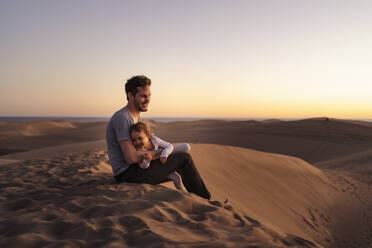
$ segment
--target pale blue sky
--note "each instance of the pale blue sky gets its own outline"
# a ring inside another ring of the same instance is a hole
[[[153,98],[147,116],[242,117],[302,117],[321,116],[346,117],[372,117],[372,74],[371,70],[372,62],[372,1],[315,1],[282,0],[236,1],[52,1],[17,1],[0,1],[0,84],[0,115],[75,116],[108,116],[125,103],[124,82],[134,74],[145,74],[153,80]]]

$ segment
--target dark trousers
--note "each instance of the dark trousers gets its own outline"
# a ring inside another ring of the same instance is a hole
[[[120,182],[143,183],[153,184],[153,185],[169,181],[168,177],[172,172],[177,172],[181,175],[183,183],[185,187],[188,191],[207,199],[212,198],[197,170],[190,154],[186,153],[176,153],[169,156],[166,163],[162,164],[159,159],[151,161],[150,166],[146,169],[142,169],[136,164],[132,164],[127,170],[120,174],[114,177]]]

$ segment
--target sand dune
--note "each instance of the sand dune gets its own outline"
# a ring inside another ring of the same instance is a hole
[[[56,132],[67,129],[75,128],[77,127],[73,124],[69,122],[65,122],[47,121],[42,121],[44,122],[28,123],[27,123],[23,131],[21,131],[21,134],[27,136],[39,136],[48,134]]]
[[[61,146],[54,148],[65,155],[45,159],[34,159],[1,166],[1,176],[5,179],[1,184],[1,208],[4,213],[0,223],[4,234],[2,240],[7,245],[36,247],[45,244],[88,246],[118,245],[126,247],[131,245],[147,247],[154,242],[159,245],[183,247],[239,247],[251,245],[262,247],[329,247],[335,244],[359,240],[355,235],[366,232],[360,204],[355,197],[344,192],[321,171],[300,159],[287,156],[265,153],[231,146],[192,144],[192,154],[214,197],[210,202],[194,195],[159,186],[128,184],[115,185],[112,178],[105,151],[83,151],[87,144],[82,143],[74,145],[80,152],[76,153],[66,152],[67,146]],[[359,223],[358,232],[354,232],[348,218],[344,219],[345,205],[354,209],[347,215]],[[343,237],[344,232],[352,235],[346,241]],[[230,199],[227,205],[223,203],[226,198]],[[344,226],[343,230],[337,230],[338,226]]]
[[[34,136],[22,134],[27,124],[0,124],[0,149],[8,149],[8,154],[0,157],[0,172],[2,180],[0,184],[0,247],[7,247],[169,247],[341,247],[372,247],[372,179],[369,175],[372,154],[371,141],[371,126],[366,123],[320,118],[290,122],[274,120],[261,122],[253,121],[202,121],[178,123],[153,123],[155,131],[159,136],[174,142],[181,141],[194,142],[191,153],[213,196],[212,200],[208,201],[191,194],[178,191],[169,183],[157,186],[132,184],[114,184],[105,149],[104,130],[107,123],[73,123],[64,127],[45,122],[28,129]],[[320,161],[313,166],[304,160]],[[273,153],[294,154],[300,158]],[[255,151],[261,148],[275,153]],[[254,150],[245,148],[252,146]]]
[[[62,156],[67,155],[73,153],[83,153],[89,151],[94,151],[101,150],[106,148],[106,140],[97,140],[99,141],[94,141],[74,143],[70,144],[60,145],[44,148],[35,149],[30,151],[15,153],[8,154],[0,157],[1,159],[10,160],[25,160],[36,159],[51,158],[58,155]]]
[[[299,157],[310,163],[317,163],[366,150],[372,149],[372,124],[368,122],[320,118],[313,118],[296,121],[281,121],[277,120],[259,121],[230,121],[206,120],[186,122],[158,123],[152,122],[153,128],[157,135],[172,142],[204,143],[237,146],[262,151]],[[25,136],[21,134],[28,124],[22,123],[4,123],[0,125],[0,155],[14,153],[59,145],[101,140],[105,138],[105,131],[107,122],[83,123],[69,123],[76,128],[56,128],[54,124],[43,122],[43,135],[37,136]]]
[[[105,138],[105,134],[106,122],[92,123],[81,123],[59,122],[47,121],[49,122],[29,123],[9,123],[0,125],[0,155],[23,152],[41,148],[74,143],[100,140]]]
[[[223,247],[315,247],[315,244],[298,236],[275,230],[219,201],[207,201],[192,194],[186,193],[160,186],[129,184],[114,185],[105,152],[87,152],[77,155],[57,156],[51,159],[39,160],[28,160],[15,164],[1,166],[0,172],[3,179],[0,185],[2,200],[0,204],[2,212],[0,219],[1,243],[2,247],[38,247],[46,245],[56,247],[66,246],[75,247]]]
[[[348,154],[356,153],[363,150],[372,149],[372,125],[367,122],[359,122],[322,118],[315,118],[296,121],[276,121],[272,122],[244,121],[205,121],[165,123],[156,123],[154,129],[159,136],[175,142],[207,143],[238,146],[273,153],[284,154],[301,158],[311,163],[315,163],[339,157]]]
[[[76,125],[70,122],[58,121],[41,121],[39,122],[4,122],[0,123],[0,134],[2,135],[11,136],[15,135],[34,136],[47,135],[53,133],[60,132],[64,130],[69,129],[76,128]]]
[[[350,187],[328,173],[322,171],[300,159],[287,156],[266,153],[240,148],[215,145],[192,145],[193,156],[211,187],[214,194],[219,200],[228,197],[231,204],[245,213],[268,226],[274,230],[292,234],[322,245],[326,247],[339,247],[343,243],[354,244],[359,241],[362,247],[369,243],[370,239],[360,238],[362,233],[368,237],[369,233],[370,223],[365,219],[365,215],[371,216],[371,211],[364,209],[363,203],[355,195],[346,193],[345,189]],[[346,181],[347,175],[342,176]],[[346,232],[348,236],[345,240]]]
[[[339,169],[346,170],[351,172],[366,173],[371,173],[372,171],[372,149],[370,150],[364,151],[357,153],[349,155],[338,157],[338,158],[320,162],[315,165],[319,167],[321,168],[334,169]]]

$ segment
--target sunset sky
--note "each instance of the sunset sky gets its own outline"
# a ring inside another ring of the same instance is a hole
[[[326,116],[341,118],[372,118],[372,1],[317,0],[301,1],[296,0],[218,1],[198,0],[192,1],[164,0],[152,1],[62,1],[52,0],[36,1],[1,0],[0,5],[0,116],[109,116],[126,103],[124,85],[126,80],[135,74],[144,74],[152,79],[152,99],[147,116],[166,117],[308,117]]]

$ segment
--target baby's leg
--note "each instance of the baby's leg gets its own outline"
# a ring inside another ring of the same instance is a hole
[[[182,186],[182,179],[180,175],[176,172],[173,173],[168,176],[169,179],[173,181],[176,188],[182,191],[185,191],[183,187]]]
[[[191,149],[191,146],[187,143],[183,143],[175,145],[174,144],[174,149],[172,153],[180,153],[182,152],[189,153]]]
[[[182,191],[188,192],[187,191],[183,186],[182,179],[182,178],[176,171],[168,176],[169,179],[173,181],[176,188]],[[180,144],[174,145],[174,148],[172,154],[177,153],[189,153],[191,149],[190,145],[187,143],[182,143]]]

